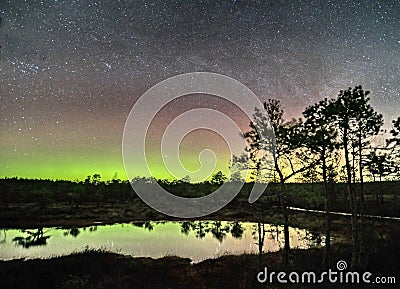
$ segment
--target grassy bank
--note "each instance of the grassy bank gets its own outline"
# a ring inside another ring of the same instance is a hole
[[[17,260],[0,262],[0,288],[123,288],[190,288],[194,289],[207,288],[347,288],[393,288],[388,285],[379,285],[352,284],[348,286],[336,284],[278,284],[277,282],[260,287],[256,277],[261,268],[268,267],[269,272],[283,270],[283,257],[281,252],[264,254],[261,258],[257,255],[223,256],[216,259],[206,260],[197,264],[191,264],[190,260],[171,256],[158,259],[130,257],[102,251],[88,250],[83,252],[61,257],[44,260],[31,260],[27,261]],[[370,255],[372,263],[364,269],[370,272],[375,276],[394,276],[398,281],[398,258],[400,258],[400,252],[398,245],[390,249],[386,246],[379,246],[379,250]],[[321,262],[324,252],[320,249],[312,249],[308,250],[292,250],[290,258],[291,269],[300,273],[306,271],[322,272]],[[350,259],[350,249],[345,246],[336,246],[332,247],[333,257],[331,268],[336,270],[336,262]]]

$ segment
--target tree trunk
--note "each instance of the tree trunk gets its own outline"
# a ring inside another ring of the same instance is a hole
[[[282,211],[282,212],[284,219],[284,258],[285,268],[288,269],[289,267],[289,261],[290,243],[289,222],[287,203],[285,197],[284,199],[283,195],[284,181],[285,183],[284,177],[281,170],[280,169],[276,159],[275,157],[275,168],[279,176],[280,180],[280,194],[279,192],[280,200],[280,204]]]
[[[325,196],[325,206],[326,230],[325,235],[326,233],[325,249],[324,260],[324,264],[325,268],[329,268],[330,260],[330,235],[331,229],[330,208],[330,198],[327,181],[327,173],[326,160],[325,151],[323,151],[322,154],[322,163],[323,177]]]
[[[258,240],[259,258],[259,265],[260,271],[262,268],[262,262],[263,248],[265,232],[264,225],[261,221],[261,214],[260,214],[258,222]]]
[[[379,190],[380,198],[380,204],[383,205],[384,203],[384,198],[383,194],[384,194],[382,190],[382,189]],[[382,175],[380,175],[380,186],[382,182]]]
[[[288,211],[286,198],[283,197],[283,187],[284,183],[282,182],[281,181],[281,186],[282,206],[284,221],[284,256],[285,266],[288,270],[289,266],[289,261],[290,243],[289,222]]]
[[[360,187],[360,229],[359,227],[360,235],[359,239],[360,244],[359,253],[359,265],[362,269],[364,263],[364,259],[365,251],[363,239],[364,239],[364,234],[363,229],[364,231],[364,191],[363,174],[362,153],[362,143],[361,132],[360,132],[358,137],[359,147],[359,165]]]
[[[351,267],[356,269],[358,262],[358,253],[359,249],[357,245],[358,244],[357,223],[357,214],[355,205],[354,192],[352,185],[352,173],[349,156],[348,141],[348,131],[346,127],[343,132],[343,142],[345,158],[345,162],[347,177],[347,190],[349,197],[351,213],[351,221],[352,243],[353,248],[352,252]]]

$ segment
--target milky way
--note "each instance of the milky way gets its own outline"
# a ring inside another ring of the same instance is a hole
[[[136,99],[148,89],[163,79],[186,72],[205,71],[220,73],[237,79],[250,88],[262,99],[275,98],[282,100],[286,118],[299,117],[304,108],[324,97],[335,97],[340,89],[361,84],[371,92],[372,104],[385,118],[387,125],[400,114],[400,1],[156,1],[21,1],[9,0],[0,2],[1,25],[0,30],[1,57],[0,64],[0,150],[0,176],[80,179],[89,174],[99,172],[106,178],[111,178],[115,172],[124,179],[121,154],[121,138],[125,120]]]

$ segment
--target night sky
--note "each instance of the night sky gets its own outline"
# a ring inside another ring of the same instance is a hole
[[[81,179],[90,174],[99,173],[106,179],[111,179],[116,172],[119,178],[125,178],[121,153],[122,135],[125,121],[136,99],[158,82],[181,73],[203,71],[219,73],[235,78],[250,88],[262,99],[276,98],[282,101],[286,118],[299,117],[303,109],[324,97],[335,97],[341,89],[360,84],[371,92],[372,104],[384,116],[387,127],[400,113],[400,1],[163,1],[34,1],[0,0],[1,25],[0,30],[0,177]],[[185,110],[200,106],[211,107],[234,115],[238,112],[228,104],[211,97],[192,96],[172,104],[159,113],[159,130],[167,120]],[[190,143],[206,146],[200,140],[211,139],[211,146],[222,147],[221,152],[226,164],[226,156],[220,139],[209,132],[201,132],[188,138],[189,148],[184,152],[190,160]]]

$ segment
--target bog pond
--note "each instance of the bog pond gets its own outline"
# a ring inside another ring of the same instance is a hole
[[[153,222],[145,222],[123,223],[108,225],[99,224],[87,227],[62,228],[58,227],[31,229],[0,229],[0,260],[9,260],[23,258],[47,258],[79,252],[86,248],[106,250],[135,257],[147,257],[158,258],[171,255],[192,259],[193,263],[227,254],[239,255],[245,253],[259,253],[259,240],[260,225],[265,238],[261,239],[263,252],[271,252],[280,250],[284,246],[283,226],[245,222],[217,221],[199,221],[189,222],[167,221],[155,221]],[[291,247],[305,249],[324,245],[324,237],[316,233],[310,232],[304,229],[290,228],[290,239]]]

